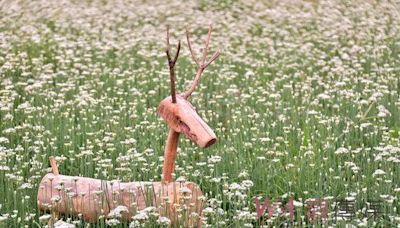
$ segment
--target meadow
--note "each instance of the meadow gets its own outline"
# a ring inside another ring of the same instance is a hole
[[[56,156],[61,174],[124,181],[160,181],[164,148],[168,132],[166,125],[156,113],[159,102],[169,94],[169,80],[165,49],[166,25],[170,26],[172,44],[181,39],[183,45],[177,67],[177,91],[183,92],[194,76],[196,67],[191,59],[185,38],[185,28],[191,31],[195,49],[202,47],[210,22],[214,27],[210,54],[220,47],[222,55],[205,72],[200,85],[191,98],[199,113],[215,131],[219,141],[210,148],[201,149],[182,136],[174,175],[199,184],[206,197],[202,220],[204,227],[261,227],[284,226],[307,227],[317,226],[348,227],[400,227],[400,4],[393,1],[342,1],[338,0],[286,1],[204,1],[87,0],[83,1],[66,0],[52,1],[7,0],[0,2],[0,227],[45,227],[50,216],[39,212],[35,201],[40,179],[50,171],[48,157]],[[70,216],[63,217],[64,222],[79,227],[169,227],[169,221],[154,209],[139,212],[132,223],[104,217],[96,224],[86,224],[78,218]],[[294,198],[295,216],[293,221],[278,213],[258,218],[254,198],[281,201],[283,208],[290,198]],[[327,201],[329,206],[326,218],[310,220],[308,202],[316,199]],[[351,220],[337,213],[339,202],[355,202]],[[369,207],[375,200],[380,202],[379,214]]]

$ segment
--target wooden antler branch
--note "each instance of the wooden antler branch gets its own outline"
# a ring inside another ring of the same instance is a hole
[[[176,89],[175,84],[176,80],[175,69],[175,65],[179,55],[181,45],[180,41],[178,42],[177,51],[176,51],[174,59],[171,58],[170,48],[169,35],[169,27],[167,27],[167,40],[166,38],[167,44],[166,53],[168,61],[170,76],[170,83],[171,91],[172,103],[176,103]]]
[[[177,146],[178,148],[179,133],[174,130],[170,128],[165,149],[165,158],[163,168],[163,181],[167,183],[172,181],[172,174],[174,170],[175,165]],[[181,44],[179,40],[178,44],[177,49],[174,59],[171,58],[170,48],[169,35],[169,27],[167,27],[167,46],[166,53],[168,61],[170,75],[171,93],[172,103],[177,103],[176,96],[176,89],[175,85],[176,81],[175,69],[175,65],[179,55]]]
[[[198,68],[196,74],[196,75],[191,85],[188,90],[183,93],[182,97],[186,99],[188,99],[196,88],[200,82],[201,76],[205,69],[214,61],[218,58],[220,54],[219,50],[216,51],[209,60],[206,60],[210,41],[211,40],[212,24],[211,26],[210,24],[207,38],[205,42],[205,46],[203,51],[203,55],[201,61],[198,60],[194,51],[191,44],[189,31],[186,31],[187,42],[192,58],[196,64]]]

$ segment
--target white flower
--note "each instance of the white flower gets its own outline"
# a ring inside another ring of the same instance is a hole
[[[246,220],[253,219],[254,215],[253,215],[248,211],[239,211],[238,215],[237,213],[237,218],[240,220]]]
[[[75,225],[74,225],[70,223],[65,222],[61,220],[59,220],[54,224],[54,228],[75,228]]]
[[[208,162],[211,163],[217,163],[221,161],[221,157],[219,156],[212,156],[208,158]]]
[[[328,94],[322,93],[323,94],[319,94],[317,97],[322,100],[327,100],[331,98]]]
[[[208,207],[204,209],[203,212],[205,216],[206,214],[206,216],[210,214],[213,214],[214,213],[214,209],[210,207]]]
[[[303,203],[299,201],[293,200],[293,206],[296,207],[302,207],[303,205]]]
[[[32,184],[28,183],[24,183],[18,188],[21,189],[32,189],[33,188]]]
[[[378,169],[374,171],[376,172],[373,173],[373,176],[384,175],[386,174],[385,171],[381,170],[382,169]]]
[[[379,112],[378,113],[378,117],[385,118],[383,117],[391,116],[391,114],[383,105],[379,105],[378,108]]]
[[[1,216],[0,217],[0,223],[6,221],[8,218],[8,216],[3,215]]]
[[[181,176],[177,178],[176,181],[176,182],[180,182],[181,183],[186,181],[186,178],[183,176]]]
[[[239,173],[238,177],[241,178],[248,178],[249,174],[248,174],[247,170],[243,170]]]
[[[21,109],[26,109],[31,108],[31,106],[29,102],[25,102],[21,104],[16,108]]]
[[[225,214],[225,211],[221,208],[217,208],[217,211],[218,215],[222,215],[221,216]]]
[[[0,166],[0,171],[8,171],[11,169],[7,166]]]
[[[349,153],[349,150],[347,148],[341,147],[339,148],[333,153],[338,154],[345,154]]]
[[[229,185],[229,189],[232,190],[242,190],[242,186],[240,184],[236,183],[233,183]]]
[[[311,110],[307,112],[309,115],[316,115],[320,113],[314,110]]]
[[[141,225],[139,221],[135,221],[135,220],[131,222],[129,226],[129,228],[132,228],[141,227]]]
[[[9,143],[9,142],[8,138],[2,137],[0,137],[0,143],[5,143],[5,144]]]
[[[144,221],[148,219],[149,218],[147,214],[142,212],[139,213],[132,217],[134,221],[135,220],[140,221]]]
[[[161,216],[161,217],[158,218],[157,222],[159,225],[163,225],[167,226],[170,225],[171,222],[169,218]]]
[[[55,203],[59,202],[61,199],[61,197],[57,195],[55,197],[54,195],[51,199],[52,202]]]
[[[185,195],[188,195],[192,193],[192,192],[189,188],[185,187],[183,187],[179,189],[179,192]]]
[[[41,222],[45,222],[49,220],[51,217],[51,215],[49,214],[45,214],[41,216],[40,215],[39,219]]]
[[[110,226],[115,226],[121,223],[120,222],[118,219],[114,218],[112,219],[108,219],[106,222],[107,225]]]
[[[157,209],[155,207],[152,206],[144,208],[141,212],[144,213],[148,214],[156,211]]]
[[[244,188],[248,188],[247,189],[252,187],[253,185],[254,187],[254,183],[250,180],[244,180],[242,181],[242,185]]]
[[[128,208],[125,206],[120,205],[118,206],[109,212],[108,217],[111,218],[120,218],[122,215],[122,213],[126,213],[129,212]]]

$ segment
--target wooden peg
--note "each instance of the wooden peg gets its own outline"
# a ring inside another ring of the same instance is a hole
[[[50,156],[49,158],[51,167],[52,169],[52,173],[55,175],[59,175],[58,166],[57,167],[57,162],[54,156]]]

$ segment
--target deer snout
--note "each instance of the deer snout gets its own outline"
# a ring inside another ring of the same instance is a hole
[[[205,148],[210,146],[216,142],[216,136],[212,129],[208,126],[206,122],[200,117],[193,107],[187,100],[180,96],[176,96],[176,103],[172,103],[172,98],[170,96],[162,100],[158,108],[158,112],[161,117],[167,122],[168,126],[177,132],[182,133],[192,141],[202,148]]]

